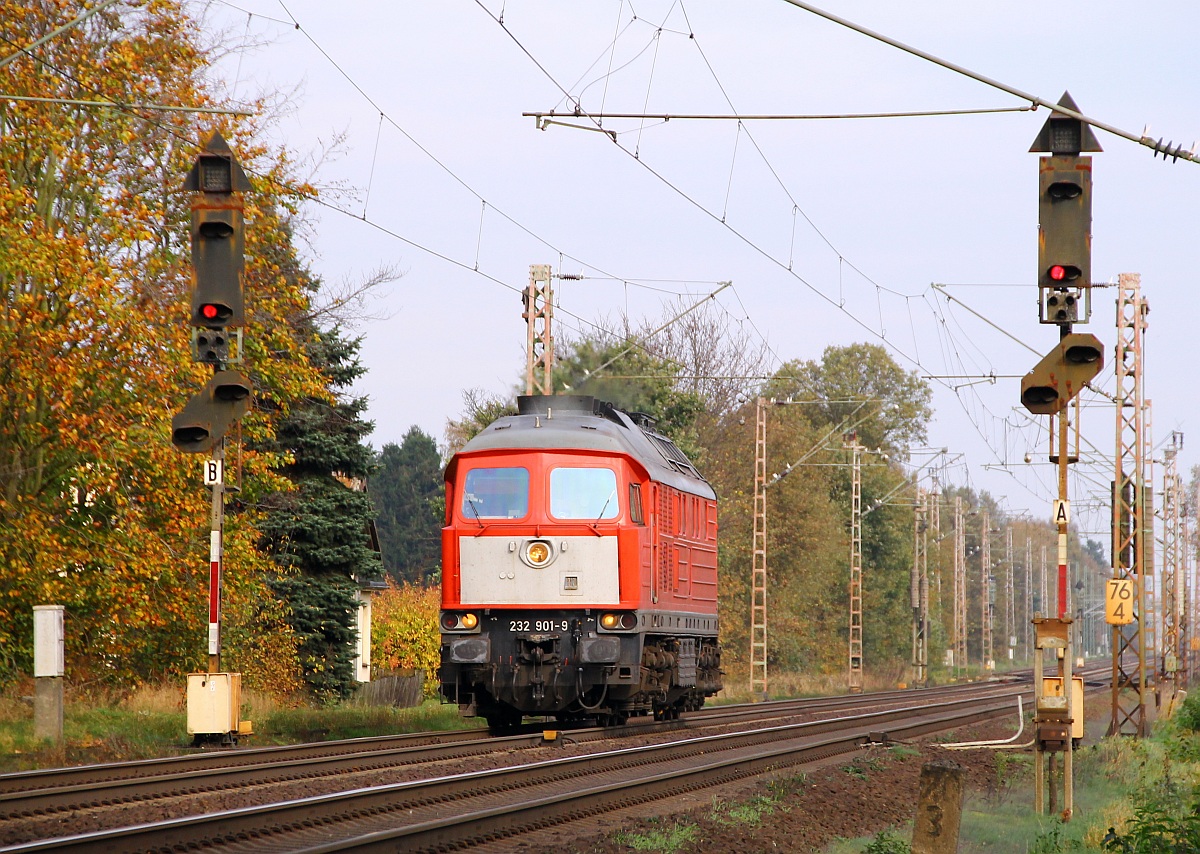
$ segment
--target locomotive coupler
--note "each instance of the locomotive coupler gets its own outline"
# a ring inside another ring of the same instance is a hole
[[[534,646],[529,655],[532,659],[533,665],[530,677],[530,681],[532,696],[535,701],[540,702],[544,699],[545,693],[544,679],[542,673],[542,667],[545,656],[544,651],[541,646]]]

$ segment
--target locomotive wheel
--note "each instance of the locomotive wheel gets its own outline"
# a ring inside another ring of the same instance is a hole
[[[665,722],[679,719],[680,709],[676,706],[655,706],[653,713],[653,717],[655,721]]]

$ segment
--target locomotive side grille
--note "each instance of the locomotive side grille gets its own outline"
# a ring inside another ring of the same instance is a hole
[[[658,557],[658,565],[656,575],[656,587],[659,595],[673,588],[672,576],[675,558],[673,536],[675,530],[674,493],[669,488],[661,487],[657,490],[658,500],[658,535],[659,540]]]

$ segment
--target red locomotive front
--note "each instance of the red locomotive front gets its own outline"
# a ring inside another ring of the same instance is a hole
[[[614,724],[635,713],[670,718],[721,690],[717,611],[716,501],[712,489],[675,445],[644,422],[586,396],[533,396],[519,398],[519,415],[499,419],[474,438],[451,461],[446,470],[447,523],[443,531],[442,655],[440,673],[443,694],[467,715],[483,715],[494,728],[511,728],[525,715],[552,715],[562,720],[591,719]]]

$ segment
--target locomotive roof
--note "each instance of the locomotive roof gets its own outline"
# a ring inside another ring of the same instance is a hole
[[[687,492],[715,499],[712,488],[686,456],[670,439],[649,428],[646,418],[635,413],[633,417],[609,404],[587,396],[555,395],[538,395],[518,397],[518,415],[499,418],[466,443],[459,454],[501,450],[586,450],[627,455],[641,464],[653,479]],[[455,464],[452,460],[447,472],[452,472]]]

